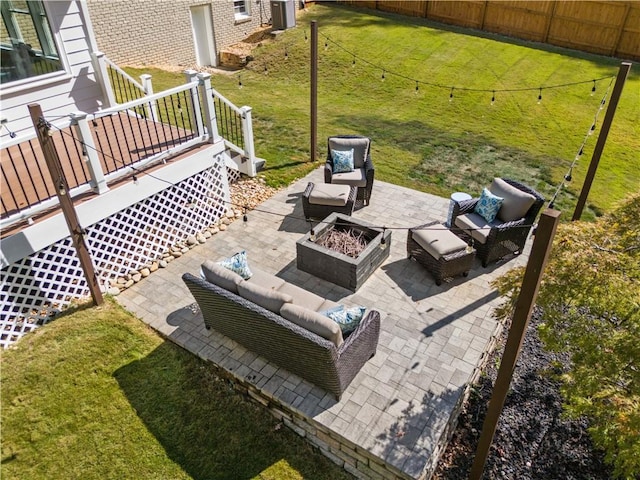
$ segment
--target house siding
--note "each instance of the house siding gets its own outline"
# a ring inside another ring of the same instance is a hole
[[[0,88],[0,100],[2,104],[2,118],[6,118],[8,128],[19,136],[28,136],[34,133],[27,105],[33,103],[39,103],[45,115],[53,118],[66,115],[75,111],[82,111],[92,113],[100,109],[104,103],[102,91],[96,79],[91,57],[93,46],[90,28],[85,20],[84,9],[79,1],[59,1],[55,2],[45,2],[45,6],[53,34],[56,40],[66,72],[41,86],[38,78],[34,78],[33,82],[19,86],[6,85]],[[0,140],[5,141],[9,139],[8,130],[2,129]]]
[[[127,0],[87,0],[99,49],[118,65],[190,67],[196,66],[196,59],[190,14],[190,7],[210,4],[211,8],[216,55],[218,59],[221,50],[244,39],[262,25],[266,25],[271,18],[270,2],[263,0],[259,4],[254,0],[249,0],[250,14],[241,20],[235,20],[233,0],[217,0],[206,2],[195,0],[138,0],[134,2]],[[299,3],[294,0],[297,9]]]

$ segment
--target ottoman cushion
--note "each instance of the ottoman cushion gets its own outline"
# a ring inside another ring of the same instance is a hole
[[[444,256],[466,248],[467,244],[461,239],[451,232],[443,225],[437,224],[422,230],[414,230],[412,236],[417,243],[435,259],[439,259]]]
[[[309,196],[309,203],[314,204],[333,206],[342,206],[346,205],[350,191],[350,187],[346,185],[322,184],[315,184]]]

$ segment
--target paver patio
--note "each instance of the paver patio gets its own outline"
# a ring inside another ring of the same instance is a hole
[[[482,268],[477,259],[468,278],[460,277],[439,286],[422,266],[406,258],[406,228],[446,218],[449,200],[375,180],[370,205],[355,211],[353,215],[373,224],[393,229],[390,256],[356,293],[314,277],[296,269],[295,242],[310,229],[304,219],[300,197],[308,181],[322,182],[322,169],[316,169],[311,174],[280,191],[248,214],[248,222],[236,221],[230,227],[118,295],[119,302],[169,339],[197,355],[222,367],[241,384],[249,387],[249,394],[266,405],[289,426],[320,448],[330,458],[360,478],[429,478],[471,381],[475,379],[500,327],[492,317],[492,310],[500,300],[490,282],[509,269],[526,262],[528,251],[516,258]],[[381,333],[377,353],[363,368],[338,402],[324,391],[268,362],[214,331],[207,331],[181,276],[185,272],[197,273],[203,260],[224,258],[242,249],[247,250],[249,263],[315,293],[347,305],[362,305],[381,312]]]

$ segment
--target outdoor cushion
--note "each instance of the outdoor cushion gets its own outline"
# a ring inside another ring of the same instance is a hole
[[[323,184],[315,183],[309,195],[309,203],[314,204],[332,206],[342,206],[346,205],[350,192],[350,187],[346,185]]]
[[[352,172],[333,174],[331,180],[332,184],[348,185],[357,187],[361,188],[366,187],[367,184],[365,172],[363,168],[357,168]]]
[[[245,280],[250,278],[252,274],[248,264],[246,251],[242,250],[231,257],[222,260],[217,263],[223,266],[236,273],[241,276]]]
[[[470,233],[473,238],[474,239],[482,244],[485,244],[488,236],[492,227],[483,217],[475,213],[471,213],[459,216],[455,219],[455,225],[459,228],[465,231],[465,233]]]
[[[336,302],[333,301],[328,299],[325,299],[323,303],[315,310],[319,312],[328,310],[336,307],[340,307],[341,305]]]
[[[495,195],[504,198],[502,205],[497,215],[498,218],[504,222],[518,220],[524,217],[536,200],[534,196],[515,187],[509,184],[500,178],[494,178],[489,190]]]
[[[280,315],[291,322],[316,334],[334,343],[338,347],[342,346],[343,340],[342,331],[337,323],[325,316],[319,313],[304,307],[295,304],[285,303],[280,310]]]
[[[353,149],[349,150],[331,150],[331,155],[333,163],[333,173],[337,173],[350,172],[354,170]]]
[[[211,260],[208,260],[201,264],[201,270],[204,277],[207,281],[236,294],[238,293],[237,284],[244,281],[241,276],[225,267]]]
[[[358,326],[362,319],[366,310],[365,307],[357,306],[358,307],[344,308],[340,309],[336,308],[330,310],[325,313],[325,315],[338,324],[342,332],[343,338],[351,333]]]
[[[293,299],[291,303],[308,308],[312,310],[317,311],[324,302],[325,299],[313,293],[287,282],[282,285],[277,291],[281,293],[289,296]]]
[[[275,313],[279,313],[280,310],[283,304],[292,302],[292,297],[286,294],[269,288],[265,288],[259,285],[246,281],[242,281],[238,286],[238,294],[242,297]]]
[[[440,259],[441,257],[466,248],[467,244],[441,224],[437,224],[422,230],[418,229],[412,231],[412,238],[426,251],[435,259]]]
[[[495,218],[503,203],[504,198],[494,194],[486,188],[483,188],[482,193],[474,208],[474,212],[480,215],[488,222],[492,222]]]
[[[248,281],[258,285],[265,288],[277,290],[285,283],[285,280],[281,278],[254,268],[252,277],[246,281]]]
[[[370,141],[369,138],[344,138],[330,137],[328,140],[330,150],[349,150],[353,149],[353,153],[354,169],[363,168],[365,163]]]

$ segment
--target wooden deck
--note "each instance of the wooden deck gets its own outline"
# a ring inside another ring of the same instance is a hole
[[[142,160],[170,149],[196,137],[192,131],[134,116],[121,112],[89,123],[98,157],[105,175],[131,166]],[[1,206],[0,218],[5,219],[31,206],[35,205],[55,196],[54,186],[37,138],[0,150],[1,181],[2,187],[0,191]],[[87,183],[91,180],[88,168],[83,157],[83,146],[72,126],[62,130],[52,129],[54,144],[62,165],[64,174],[70,189]]]

